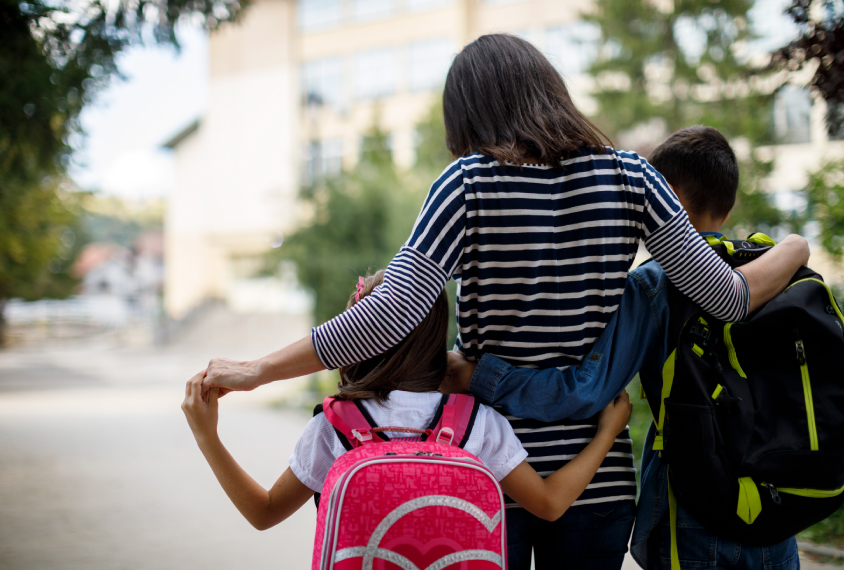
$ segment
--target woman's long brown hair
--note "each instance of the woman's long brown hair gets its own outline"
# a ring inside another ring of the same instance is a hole
[[[403,390],[414,392],[427,392],[436,391],[446,376],[447,370],[446,346],[449,314],[447,293],[442,290],[429,313],[406,338],[384,353],[362,362],[340,367],[339,393],[333,397],[344,400],[361,399],[374,399],[380,403],[388,399],[390,391]],[[383,283],[385,271],[381,270],[365,278],[365,284],[360,299],[370,295],[377,286]],[[346,310],[356,305],[355,294],[351,294]]]
[[[543,54],[527,41],[509,34],[492,34],[480,37],[468,45],[456,56],[448,73],[443,96],[447,148],[456,158],[477,152],[492,157],[502,163],[508,162],[519,164],[529,158],[553,165],[585,148],[601,148],[613,142],[576,108],[561,76]]]

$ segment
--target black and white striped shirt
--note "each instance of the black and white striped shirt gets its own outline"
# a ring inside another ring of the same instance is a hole
[[[328,369],[364,360],[392,348],[422,320],[449,278],[458,279],[458,347],[472,360],[487,351],[517,366],[562,368],[580,362],[618,307],[629,269],[641,240],[678,289],[715,317],[734,322],[746,316],[750,296],[743,275],[730,269],[697,235],[675,195],[659,173],[637,154],[608,148],[600,152],[587,150],[559,165],[502,165],[490,157],[475,154],[455,160],[432,186],[408,241],[388,266],[383,284],[350,310],[312,330],[312,340],[322,362]],[[588,421],[545,424],[513,418],[511,422],[537,470],[546,473],[559,468],[588,443],[596,428]],[[635,483],[630,442],[623,435],[612,452],[626,454],[609,456],[585,495],[594,503],[635,497]]]

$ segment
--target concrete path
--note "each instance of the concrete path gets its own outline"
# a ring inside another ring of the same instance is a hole
[[[200,454],[180,410],[185,381],[214,355],[247,358],[259,356],[307,333],[306,321],[255,322],[244,332],[238,320],[217,313],[210,326],[201,323],[178,343],[164,348],[120,348],[109,339],[0,351],[0,570],[177,569],[304,569],[310,566],[316,512],[310,503],[287,521],[264,533],[254,530],[229,503]],[[299,389],[302,383],[284,382],[246,394],[232,394],[221,400],[220,435],[234,456],[262,484],[269,487],[283,471],[294,444],[310,415],[304,411],[268,407],[268,403]],[[638,568],[628,555],[624,570]],[[804,562],[803,569],[828,568]]]

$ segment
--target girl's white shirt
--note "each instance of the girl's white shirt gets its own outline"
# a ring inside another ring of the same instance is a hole
[[[471,433],[464,449],[478,457],[499,481],[529,456],[507,421],[501,414],[487,406],[480,405]],[[346,451],[333,428],[323,414],[317,414],[308,424],[296,444],[295,449],[288,461],[290,468],[300,481],[314,491],[321,492],[325,480],[333,462]],[[388,401],[380,405],[371,400],[362,400],[363,405],[377,425],[426,429],[432,421],[442,397],[438,392],[417,393],[404,391],[392,391]]]

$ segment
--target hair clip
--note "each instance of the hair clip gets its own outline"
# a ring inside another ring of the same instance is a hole
[[[355,302],[360,302],[360,296],[364,289],[365,285],[365,281],[363,277],[359,275],[359,280],[356,286]]]

